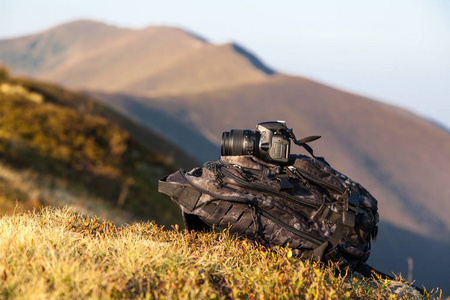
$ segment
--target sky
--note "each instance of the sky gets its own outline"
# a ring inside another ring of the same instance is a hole
[[[446,0],[307,0],[257,0],[144,0],[110,1],[88,0],[67,1],[59,0],[0,0],[0,40],[38,32],[66,22],[81,19],[93,19],[122,27],[139,28],[155,25],[177,26],[196,33],[214,43],[236,42],[255,54],[270,67],[280,72],[305,77],[342,89],[405,108],[421,116],[437,121],[450,129],[450,1]]]

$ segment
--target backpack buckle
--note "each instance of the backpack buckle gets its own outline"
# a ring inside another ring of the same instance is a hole
[[[346,203],[347,205],[346,210],[343,214],[343,218],[342,220],[344,225],[351,227],[355,227],[356,215],[358,214],[359,200],[358,193],[354,191],[350,190],[349,191]]]

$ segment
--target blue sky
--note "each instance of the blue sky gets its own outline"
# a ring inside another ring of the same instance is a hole
[[[450,128],[450,0],[380,0],[376,1],[344,0],[320,0],[316,1],[292,0],[279,1],[255,0],[239,0],[215,1],[211,0],[115,1],[80,0],[76,1],[50,0],[1,0],[0,5],[0,39],[8,38],[37,32],[65,22],[84,18],[93,19],[124,27],[140,28],[152,25],[173,25],[193,31],[215,43],[237,42],[255,54],[271,67],[281,72],[308,77],[333,86],[407,108],[417,114],[437,120]]]

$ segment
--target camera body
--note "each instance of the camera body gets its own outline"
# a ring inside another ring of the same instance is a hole
[[[223,132],[221,146],[221,156],[244,155],[252,155],[258,157],[266,162],[278,164],[287,164],[289,160],[290,150],[290,139],[289,130],[284,121],[271,121],[258,123],[256,131],[250,130],[233,129],[228,132]]]

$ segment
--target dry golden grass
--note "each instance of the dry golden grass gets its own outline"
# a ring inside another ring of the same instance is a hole
[[[180,299],[362,299],[408,299],[415,295],[403,285],[394,291],[390,282],[367,281],[357,277],[335,277],[332,270],[315,263],[305,262],[292,256],[289,248],[281,248],[275,251],[269,251],[223,232],[215,233],[188,233],[175,227],[167,232],[153,223],[138,223],[117,228],[113,223],[96,218],[87,219],[66,209],[47,208],[39,212],[18,213],[0,218],[0,297],[7,299],[109,299],[113,298]],[[407,293],[400,297],[392,292]]]
[[[100,215],[119,222],[151,218],[162,224],[181,222],[181,217],[176,212],[176,207],[164,196],[157,192],[157,180],[176,169],[170,152],[155,151],[151,146],[161,140],[148,139],[149,144],[144,146],[126,130],[116,123],[123,125],[119,117],[110,120],[99,114],[107,110],[85,96],[48,84],[33,80],[9,77],[7,69],[0,66],[0,213],[11,211],[17,199],[26,209],[35,208],[41,205],[63,206],[68,205],[79,208],[83,213]],[[171,147],[166,143],[165,148]]]

